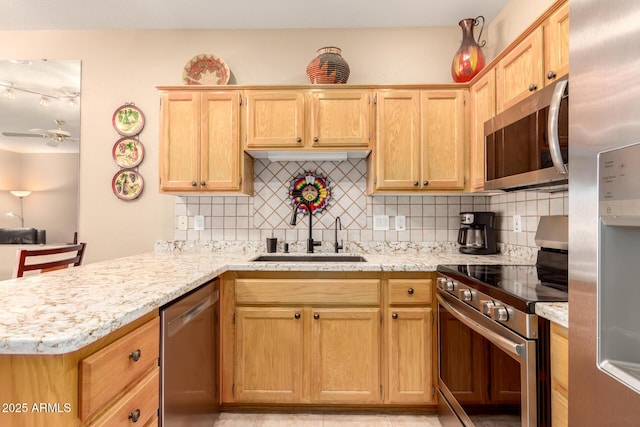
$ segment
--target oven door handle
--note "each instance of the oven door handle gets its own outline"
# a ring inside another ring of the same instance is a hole
[[[488,339],[504,351],[512,354],[519,358],[522,358],[526,356],[525,345],[517,343],[494,332],[475,321],[454,307],[439,294],[437,296],[439,304],[443,306],[446,310],[456,317],[460,321],[468,327],[482,336]]]

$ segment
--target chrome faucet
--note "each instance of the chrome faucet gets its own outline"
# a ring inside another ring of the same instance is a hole
[[[343,241],[341,238],[341,242],[342,243],[338,244],[338,230],[342,230],[342,228],[341,221],[339,216],[337,216],[335,220],[334,237],[335,235],[334,247],[335,253],[339,253],[339,250],[344,249],[343,246]]]
[[[306,206],[309,213],[309,233],[307,241],[307,253],[314,253],[314,246],[321,246],[321,241],[315,242],[312,236],[312,210],[310,202],[303,199],[301,201],[295,204],[293,210],[290,223],[294,227],[297,223],[297,213],[299,206],[303,204]]]

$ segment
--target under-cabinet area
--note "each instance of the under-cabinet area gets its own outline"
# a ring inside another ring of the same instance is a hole
[[[350,406],[419,405],[423,409],[435,404],[433,315],[431,304],[433,298],[432,273],[383,274],[379,273],[323,273],[312,278],[308,272],[237,272],[223,275],[222,322],[222,404],[233,406],[264,404],[275,405],[346,405]]]

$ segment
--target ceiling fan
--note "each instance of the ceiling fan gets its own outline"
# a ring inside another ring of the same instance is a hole
[[[43,138],[47,139],[46,145],[56,147],[63,141],[79,142],[79,138],[71,137],[70,133],[62,128],[65,122],[64,120],[54,120],[58,126],[58,129],[52,129],[48,130],[40,129],[31,129],[27,132],[23,133],[19,132],[2,132],[2,136],[17,137],[30,137]]]

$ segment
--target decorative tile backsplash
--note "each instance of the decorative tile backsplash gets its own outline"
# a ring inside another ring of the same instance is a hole
[[[281,242],[305,242],[308,236],[308,215],[299,214],[297,227],[289,225],[292,209],[289,188],[291,179],[310,170],[323,175],[330,181],[332,196],[328,209],[313,216],[313,236],[314,240],[333,241],[335,217],[340,216],[342,227],[339,238],[352,242],[456,242],[460,212],[492,210],[497,214],[497,241],[511,245],[535,247],[534,237],[539,215],[566,214],[568,210],[567,193],[518,192],[491,196],[480,195],[448,196],[425,195],[407,196],[366,196],[366,161],[358,158],[340,162],[272,162],[256,159],[255,164],[254,196],[177,196],[175,206],[175,240],[226,241],[262,241],[273,234]],[[373,215],[389,215],[390,231],[373,231]],[[513,233],[511,217],[516,214],[522,215],[523,233]],[[204,215],[205,227],[203,231],[193,231],[194,215]],[[406,217],[406,231],[395,231],[395,218],[398,214]],[[188,231],[178,230],[178,216],[188,216]]]

